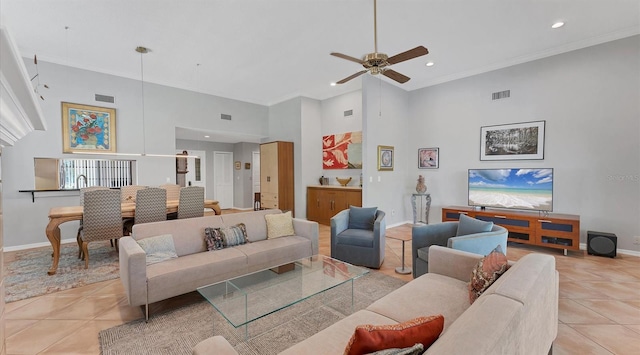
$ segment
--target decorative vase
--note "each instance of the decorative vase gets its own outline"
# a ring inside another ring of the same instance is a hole
[[[418,180],[418,182],[416,186],[416,191],[421,194],[426,192],[427,190],[427,186],[426,186],[424,177],[421,175],[419,175],[417,182]]]

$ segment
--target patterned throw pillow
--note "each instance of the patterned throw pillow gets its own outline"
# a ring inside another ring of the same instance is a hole
[[[345,355],[364,354],[392,348],[403,348],[410,347],[418,343],[422,344],[424,349],[428,347],[437,340],[443,329],[444,323],[444,317],[441,315],[426,317],[419,317],[402,323],[391,325],[362,325],[357,327],[348,344],[344,353]]]
[[[136,241],[145,252],[146,256],[146,265],[151,265],[163,261],[178,258],[175,248],[172,235],[170,234],[156,236],[145,238]]]
[[[471,279],[468,285],[469,295],[469,299],[471,304],[505,272],[508,268],[508,261],[502,250],[501,246],[499,244],[495,249],[486,256],[480,260],[472,270]]]
[[[265,215],[265,219],[267,224],[267,239],[273,239],[285,236],[290,236],[295,235],[291,211],[287,211],[287,212],[279,214],[269,214]]]
[[[377,351],[373,353],[367,355],[421,355],[424,351],[424,347],[422,343],[418,343],[413,346],[406,348],[394,348]]]
[[[248,243],[246,228],[245,223],[240,223],[234,226],[225,228],[205,228],[205,239],[207,246],[207,250],[210,251],[223,249],[227,247]]]

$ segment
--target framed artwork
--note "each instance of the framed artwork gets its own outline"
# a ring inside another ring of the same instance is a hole
[[[356,131],[338,134],[334,134],[323,136],[322,140],[323,150],[323,169],[362,169],[362,131]]]
[[[481,127],[481,137],[480,160],[490,161],[501,160],[544,160],[545,121],[530,122],[501,125],[487,126]]]
[[[116,153],[116,113],[114,108],[108,108],[70,103],[66,102],[62,102],[63,153],[101,152],[108,153]]]
[[[435,169],[439,168],[439,148],[418,148],[418,169]]]
[[[247,170],[251,169],[251,163],[247,162],[245,164],[245,169]]]
[[[240,170],[241,168],[241,162],[239,161],[235,161],[234,164],[235,170]]]
[[[394,146],[384,146],[378,145],[378,171],[392,171],[394,164]]]

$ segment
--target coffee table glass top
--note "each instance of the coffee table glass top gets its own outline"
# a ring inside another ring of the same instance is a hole
[[[263,270],[218,283],[198,288],[198,292],[230,323],[237,328],[272,313],[302,301],[312,296],[319,294],[369,273],[368,269],[355,266],[326,256],[316,255],[280,267],[280,273],[274,272],[275,268]],[[288,265],[292,267],[291,271],[286,271]]]

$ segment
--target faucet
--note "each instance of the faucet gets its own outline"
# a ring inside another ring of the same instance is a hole
[[[79,185],[80,178],[84,178],[84,186],[87,187],[88,185],[87,181],[87,177],[83,174],[81,174],[77,176],[76,181],[76,186],[79,190],[80,187],[80,183]]]

